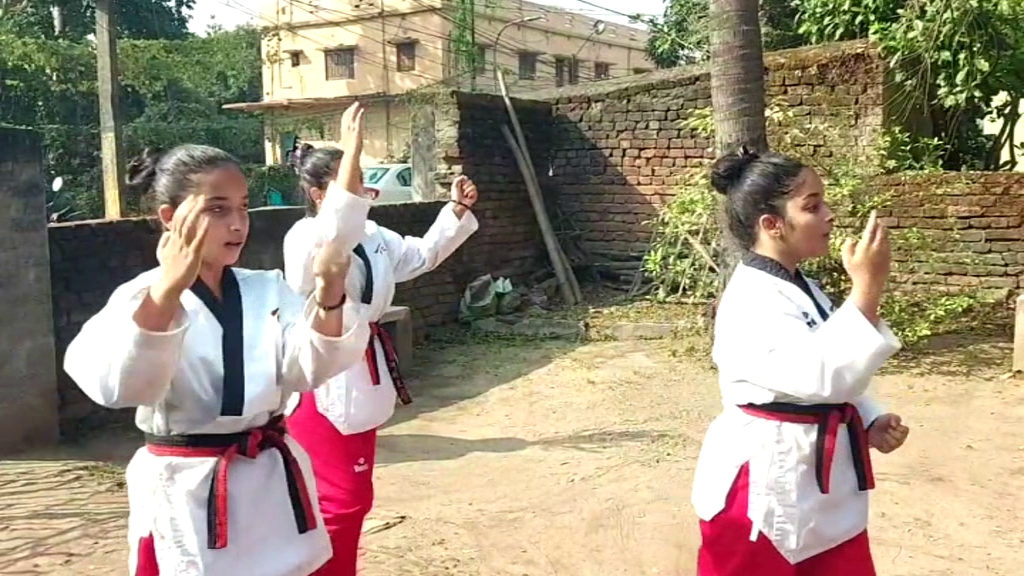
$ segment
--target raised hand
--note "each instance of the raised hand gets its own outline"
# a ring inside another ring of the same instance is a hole
[[[342,115],[341,122],[341,127],[340,142],[343,152],[347,155],[351,154],[357,157],[361,154],[364,136],[364,122],[363,118],[365,110],[358,101],[349,106]]]
[[[843,247],[842,254],[843,265],[850,277],[855,290],[859,290],[878,298],[883,291],[891,269],[891,250],[887,227],[877,221],[877,214],[872,212],[859,240],[848,239]]]
[[[469,209],[474,205],[478,198],[478,191],[476,185],[471,179],[464,175],[461,175],[455,178],[451,186],[451,200],[457,204]]]
[[[158,245],[157,256],[161,269],[161,278],[158,284],[159,292],[176,300],[187,289],[196,281],[202,263],[203,251],[208,230],[209,218],[205,213],[206,203],[206,195],[191,195],[177,208],[168,229],[162,235]]]

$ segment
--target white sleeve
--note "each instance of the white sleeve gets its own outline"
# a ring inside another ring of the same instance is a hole
[[[313,261],[318,248],[313,223],[307,218],[296,223],[286,235],[283,242],[284,274],[287,284],[299,295],[305,297],[310,295],[314,289]]]
[[[316,332],[310,325],[317,306],[311,295],[305,301],[290,288],[278,271],[279,287],[279,316],[283,332],[283,358],[281,380],[282,388],[287,392],[299,392],[309,390],[327,383],[330,379],[363,360],[370,334],[368,324],[362,311],[362,305],[350,300],[343,307],[344,327],[342,337],[329,337]]]
[[[162,401],[168,391],[179,364],[184,337],[189,325],[187,316],[182,308],[167,332],[151,332],[138,327],[133,317],[149,290],[148,283],[131,282],[116,290],[104,308],[84,324],[79,334],[72,341],[65,352],[64,369],[88,397],[96,403],[109,408],[122,408],[154,405]]]
[[[366,223],[369,211],[372,205],[371,200],[357,196],[332,185],[329,189],[314,220],[316,245],[332,244],[341,252],[350,252],[365,236]]]
[[[853,402],[863,395],[874,373],[894,354],[900,349],[901,344],[884,323],[875,328],[854,304],[847,302],[813,332],[795,309],[783,317],[759,318],[749,316],[744,320],[752,325],[766,326],[769,332],[759,332],[758,339],[771,338],[768,343],[749,347],[742,360],[742,366],[734,370],[734,378],[778,393],[814,403],[832,403]]]
[[[876,419],[885,413],[884,407],[868,395],[862,395],[853,401],[863,421],[865,429],[869,428]]]
[[[446,205],[440,212],[434,223],[422,238],[408,236],[404,237],[383,227],[380,230],[392,262],[396,282],[408,281],[433,270],[459,248],[478,228],[479,224],[472,212],[466,211],[461,220],[455,213],[452,205]]]

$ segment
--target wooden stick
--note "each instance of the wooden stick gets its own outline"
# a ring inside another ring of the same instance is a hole
[[[565,269],[558,253],[559,249],[557,242],[553,234],[543,205],[535,191],[533,183],[527,176],[528,168],[523,158],[524,154],[519,148],[507,125],[502,124],[501,129],[512,151],[520,170],[526,181],[527,191],[541,229],[542,237],[559,284],[562,297],[567,306],[574,306],[577,302],[569,283]]]
[[[545,232],[545,225],[541,224],[542,234],[551,234],[554,238],[554,233],[550,223],[535,170],[518,117],[509,95],[503,71],[499,66],[496,70],[500,89],[503,100],[506,106],[515,135],[514,139],[525,162],[525,171],[521,168],[529,192],[531,183],[535,192],[530,192],[531,197],[535,195],[539,204],[534,204],[535,211],[539,224],[542,220],[547,223]],[[583,301],[581,291],[570,262],[555,239],[556,251],[551,255],[553,266],[561,265],[574,297],[573,302]]]

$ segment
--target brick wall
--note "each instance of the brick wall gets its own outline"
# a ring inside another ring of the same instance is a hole
[[[448,125],[438,133],[447,135],[438,142],[439,169],[436,179],[446,188],[455,174],[465,174],[477,181],[481,197],[474,211],[480,221],[480,231],[438,269],[399,287],[394,302],[410,307],[418,336],[426,329],[456,320],[461,293],[469,282],[485,272],[521,280],[535,269],[542,246],[523,181],[500,134],[500,124],[506,117],[500,100],[488,96],[452,95],[447,112],[440,121]],[[159,231],[152,219],[128,219],[116,221],[95,221],[54,225],[48,230],[51,258],[53,326],[56,336],[60,399],[61,430],[66,434],[126,415],[101,410],[82,394],[61,369],[65,348],[88,318],[100,309],[117,285],[156,265],[155,250]],[[283,267],[281,244],[286,231],[304,214],[301,208],[261,208],[252,211],[250,235],[240,266],[267,269]],[[369,216],[382,225],[405,235],[422,236],[433,222],[444,201],[376,206]],[[525,126],[534,139],[541,136],[549,110],[544,103],[519,103]],[[542,153],[535,158],[539,166],[547,166]]]
[[[985,289],[1004,293],[1024,286],[1024,173],[944,173],[946,174],[898,175],[882,177],[875,181],[878,192],[892,195],[892,204],[879,212],[885,223],[897,231],[914,229],[927,239],[927,250],[895,256],[907,264],[896,279],[911,284],[924,284],[933,289]]]
[[[4,350],[0,367],[0,454],[55,442],[58,436],[56,375],[52,361],[54,352],[45,217],[45,183],[42,176],[42,148],[39,136],[29,131],[0,127],[0,263],[4,272],[0,283],[4,304],[4,317],[0,325],[0,346]]]
[[[618,258],[637,257],[645,251],[651,232],[646,223],[669,198],[687,170],[699,168],[714,158],[713,141],[687,123],[710,109],[710,77],[706,66],[691,66],[523,95],[552,102],[551,180],[565,212],[581,230],[583,245],[595,254]],[[837,154],[860,154],[873,146],[886,118],[883,105],[884,65],[867,43],[851,42],[765,54],[767,101],[793,117],[789,122],[804,126],[827,125],[842,127],[842,137],[826,143],[822,137],[796,143],[805,155],[824,158]]]

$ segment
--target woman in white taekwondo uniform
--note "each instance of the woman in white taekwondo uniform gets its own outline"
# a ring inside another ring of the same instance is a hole
[[[136,424],[146,435],[146,446],[135,454],[126,471],[129,502],[130,575],[135,576],[307,576],[331,557],[330,543],[320,515],[310,462],[300,445],[288,436],[281,418],[285,402],[293,392],[312,389],[361,360],[369,325],[345,301],[344,284],[337,279],[349,269],[348,247],[328,246],[316,256],[316,288],[305,302],[288,287],[280,271],[234,269],[249,231],[247,183],[235,159],[224,151],[204,146],[184,145],[162,154],[148,152],[128,166],[129,190],[150,197],[165,229],[158,248],[159,266],[118,287],[104,308],[88,321],[66,351],[65,370],[93,401],[111,408],[137,407]]]
[[[386,332],[375,323],[392,303],[397,283],[408,281],[432,270],[453,253],[479,227],[470,209],[478,197],[475,185],[465,177],[458,177],[452,185],[451,202],[445,206],[423,238],[404,237],[373,222],[366,222],[354,251],[357,257],[347,276],[348,297],[359,300],[367,307],[362,314],[370,321],[372,336],[367,343],[365,362],[350,369],[316,392],[302,393],[295,411],[289,417],[289,428],[310,454],[320,493],[320,504],[334,547],[334,558],[316,574],[320,576],[350,576],[356,573],[358,545],[364,518],[372,506],[376,432],[394,414],[396,398],[406,405],[411,401],[397,366],[397,357]],[[285,279],[299,294],[307,294],[312,287],[311,267],[321,219],[328,223],[350,209],[338,209],[329,194],[322,203],[324,188],[335,178],[349,190],[362,190],[359,150],[328,148],[311,149],[307,144],[294,158],[303,190],[309,199],[312,217],[297,222],[284,239]],[[343,133],[361,144],[361,125],[357,120],[351,130],[343,127]],[[351,197],[364,205],[367,211],[372,200]]]
[[[696,469],[692,500],[701,521],[702,541],[698,562],[698,576],[869,576],[875,574],[867,538],[868,492],[874,485],[868,448],[888,453],[902,445],[909,432],[896,415],[886,414],[865,394],[873,374],[902,346],[878,316],[878,308],[891,263],[887,231],[872,215],[859,241],[848,240],[843,249],[843,263],[852,280],[851,295],[835,310],[818,286],[806,279],[797,267],[802,261],[828,254],[833,215],[825,202],[823,183],[815,171],[786,156],[771,154],[758,155],[743,149],[718,160],[712,170],[712,184],[724,196],[729,231],[747,252],[731,278],[717,308],[713,357],[718,369],[724,409],[707,431]]]

